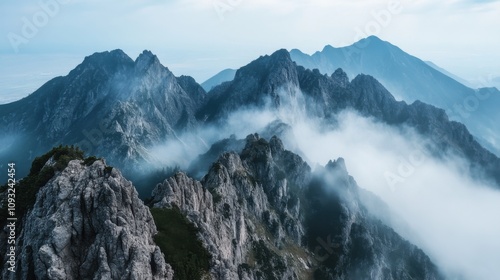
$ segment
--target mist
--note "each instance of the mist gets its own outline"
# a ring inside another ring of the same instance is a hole
[[[390,207],[390,217],[376,209],[368,208],[384,222],[393,221],[390,226],[403,237],[423,250],[450,279],[496,279],[500,272],[500,222],[498,218],[500,211],[500,191],[494,190],[488,182],[479,181],[470,173],[465,160],[453,154],[438,158],[430,153],[427,147],[432,144],[420,136],[410,128],[395,128],[358,115],[353,112],[346,111],[338,115],[338,127],[334,130],[324,131],[319,123],[307,119],[292,126],[298,147],[307,157],[306,159],[311,166],[318,164],[325,165],[330,159],[345,158],[348,172],[354,177],[360,187],[374,193]]]
[[[231,114],[229,116],[223,124],[213,124],[197,128],[193,131],[188,131],[177,136],[177,138],[149,148],[150,153],[156,162],[153,162],[153,166],[166,166],[170,167],[177,166],[183,169],[188,168],[190,163],[200,155],[206,152],[210,149],[211,145],[220,140],[227,138],[233,135],[238,139],[243,139],[250,134],[261,131],[270,123],[278,118],[273,113],[267,110],[259,110],[251,108],[247,108]]]
[[[184,169],[199,155],[206,152],[214,142],[228,137],[233,134],[239,139],[243,139],[249,134],[262,131],[269,123],[278,120],[292,126],[292,135],[282,139],[286,148],[302,156],[310,166],[324,165],[330,160],[344,157],[349,174],[356,180],[360,187],[377,195],[389,207],[389,213],[367,206],[368,210],[409,241],[422,249],[449,279],[495,279],[500,274],[500,222],[497,216],[500,211],[500,193],[492,184],[478,179],[479,175],[470,173],[467,161],[452,153],[439,156],[430,153],[433,143],[408,127],[393,127],[362,116],[352,111],[339,112],[336,120],[327,123],[323,120],[311,118],[299,113],[293,117],[284,115],[282,110],[269,110],[245,109],[232,114],[222,124],[199,128],[196,132],[180,135],[177,139],[150,149],[162,165],[171,166],[177,165]]]

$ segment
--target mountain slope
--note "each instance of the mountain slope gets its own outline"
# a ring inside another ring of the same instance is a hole
[[[236,73],[236,69],[225,69],[218,73],[201,84],[205,91],[209,92],[212,88],[225,82],[233,80]]]
[[[474,141],[466,129],[448,121],[443,112],[418,102],[410,105],[396,101],[389,92],[374,79],[362,75],[349,82],[348,75],[340,69],[329,76],[321,75],[319,71],[310,71],[296,65],[286,50],[280,50],[270,56],[264,56],[239,69],[236,73],[234,80],[215,87],[208,98],[203,89],[190,77],[175,77],[150,51],[145,51],[134,61],[119,50],[110,52],[98,53],[88,57],[65,77],[58,77],[48,82],[33,94],[21,100],[10,104],[0,105],[0,129],[8,136],[0,140],[5,146],[0,151],[1,157],[19,163],[19,172],[21,176],[28,173],[29,162],[35,154],[44,152],[59,144],[76,144],[88,153],[106,157],[110,163],[121,168],[125,174],[133,176],[149,168],[148,164],[158,163],[161,159],[149,149],[170,139],[184,145],[177,136],[186,131],[193,132],[199,127],[212,123],[225,122],[230,114],[245,108],[271,108],[287,123],[306,115],[323,119],[333,124],[337,112],[346,109],[353,109],[392,125],[409,125],[416,128],[422,133],[431,137],[441,146],[456,149],[471,161],[474,169],[486,169],[489,175],[500,179],[498,158],[490,154]],[[382,50],[393,51],[385,43],[370,37]],[[491,129],[483,135],[495,141],[496,130]],[[485,89],[478,92],[480,96],[495,95],[493,90]],[[471,115],[468,120],[475,122],[479,120]],[[493,119],[481,123],[487,127]]]
[[[480,173],[486,173],[489,178],[493,178],[500,186],[500,159],[484,148],[477,142],[464,125],[450,120],[444,111],[433,106],[417,101],[409,105],[404,102],[398,101],[373,77],[365,75],[359,75],[350,82],[346,73],[339,68],[330,76],[321,74],[318,70],[307,70],[295,64],[286,50],[280,50],[269,56],[263,56],[238,70],[234,80],[214,88],[205,106],[198,111],[197,118],[217,123],[227,119],[231,114],[241,109],[241,103],[254,110],[270,110],[286,121],[293,123],[295,119],[303,117],[319,119],[329,125],[335,124],[336,115],[343,110],[352,109],[364,115],[394,126],[410,126],[433,142],[437,148],[433,152],[441,156],[446,152],[455,152],[469,160],[471,164],[471,169]]]
[[[157,207],[178,207],[200,230],[201,241],[211,254],[213,259],[211,273],[214,279],[442,279],[437,269],[423,252],[403,239],[389,228],[368,214],[359,197],[360,190],[352,178],[347,173],[343,160],[329,163],[324,171],[312,173],[310,167],[298,156],[284,149],[281,139],[274,137],[267,141],[255,134],[247,136],[245,148],[240,154],[233,152],[223,153],[200,182],[192,179],[183,173],[179,173],[160,184],[154,189],[152,203]]]
[[[19,141],[13,141],[1,157],[18,162],[20,166],[29,166],[29,161],[33,154],[42,153],[59,144],[76,144],[88,153],[106,157],[112,163],[128,171],[132,170],[130,164],[135,163],[134,170],[141,169],[142,162],[155,162],[154,155],[148,151],[148,147],[168,139],[175,139],[177,133],[198,126],[194,117],[196,110],[205,103],[206,93],[191,77],[175,77],[167,68],[160,64],[157,57],[146,50],[134,61],[119,49],[111,52],[96,53],[88,57],[65,77],[58,77],[48,82],[28,97],[10,104],[0,105],[0,129],[8,135],[12,135]],[[19,170],[21,174],[26,174],[28,170]]]
[[[374,279],[442,279],[440,272],[425,254],[368,213],[361,200],[360,189],[349,175],[342,159],[329,163],[325,168],[315,172],[297,155],[285,149],[280,139],[273,137],[268,141],[254,134],[247,137],[241,153],[223,152],[200,182],[192,179],[183,173],[178,173],[158,185],[153,192],[151,212],[138,197],[131,183],[116,169],[106,165],[104,160],[93,157],[83,158],[80,150],[68,147],[59,147],[34,161],[28,182],[22,182],[16,188],[18,194],[31,192],[34,187],[30,182],[44,180],[34,194],[34,199],[22,214],[17,214],[15,274],[10,273],[4,261],[0,269],[4,280],[13,276],[20,279],[205,279],[207,275],[197,273],[201,256],[188,256],[181,264],[175,255],[192,249],[192,242],[201,242],[208,255],[211,279],[352,279],[358,277]],[[2,257],[6,255],[8,235],[4,229],[0,235]],[[0,191],[0,207],[6,212],[7,192],[3,187]],[[170,242],[177,242],[176,246],[164,246]],[[2,221],[2,227],[7,230],[6,221]],[[171,266],[166,263],[166,259],[176,264]]]
[[[300,65],[310,69],[319,69],[321,73],[332,74],[337,68],[342,68],[351,79],[360,74],[371,75],[381,82],[391,93],[399,99],[411,103],[418,100],[446,110],[451,119],[466,124],[477,140],[500,155],[500,146],[493,140],[500,137],[494,129],[500,118],[497,108],[500,104],[500,92],[495,89],[483,89],[479,91],[469,88],[430,66],[425,62],[406,53],[397,47],[374,36],[370,36],[350,46],[339,48],[326,46],[321,52],[317,52],[310,56],[295,49],[290,52],[292,59]]]
[[[89,158],[85,160],[71,158],[59,151],[52,156],[33,165],[33,171],[36,164],[41,164],[38,176],[53,168],[58,169],[38,191],[32,205],[27,205],[27,212],[17,220],[16,251],[15,274],[7,270],[7,265],[2,261],[2,279],[59,279],[172,279],[173,271],[165,261],[160,249],[153,241],[153,237],[157,232],[153,219],[149,210],[138,197],[137,192],[130,182],[126,180],[118,170],[106,165],[104,161]],[[2,256],[6,256],[7,236],[3,230],[0,239],[2,243],[0,249]],[[19,205],[22,192],[28,192],[32,185],[16,186]],[[5,202],[6,192],[2,192],[2,210],[5,210]],[[70,160],[65,167],[60,165],[63,160]]]
[[[469,82],[462,78],[450,72],[445,69],[440,67],[434,63],[430,61],[425,61],[425,63],[431,67],[447,76],[464,85],[470,88],[473,88],[473,85]]]

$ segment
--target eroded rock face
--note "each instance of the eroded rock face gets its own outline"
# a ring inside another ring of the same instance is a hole
[[[178,207],[200,230],[199,237],[212,256],[212,265],[211,274],[214,279],[303,279],[311,272],[308,264],[314,261],[299,244],[305,230],[300,222],[300,203],[296,199],[296,204],[286,208],[288,201],[293,199],[294,195],[291,187],[300,183],[308,176],[310,169],[301,158],[285,150],[279,139],[273,137],[270,143],[256,135],[251,135],[246,140],[247,144],[241,155],[231,152],[222,154],[201,182],[192,179],[183,173],[178,173],[157,186],[153,193],[153,202],[155,207]],[[281,164],[286,161],[289,165]]]
[[[85,166],[82,161],[72,160],[63,171],[57,174],[38,192],[36,202],[23,221],[22,230],[17,240],[19,246],[16,278],[25,279],[72,279],[173,279],[173,271],[165,261],[162,253],[152,239],[157,230],[149,210],[138,197],[136,191],[130,182],[123,178],[119,171],[106,166],[102,160],[97,160],[90,166]],[[13,276],[7,271],[3,271],[3,279]]]
[[[402,238],[389,227],[368,213],[360,197],[361,190],[352,177],[348,175],[344,160],[340,158],[313,172],[299,156],[285,150],[280,139],[273,137],[268,141],[255,134],[247,136],[245,147],[240,154],[233,152],[223,153],[200,182],[182,173],[178,173],[157,186],[153,192],[153,207],[178,207],[199,230],[199,238],[212,257],[211,274],[214,279],[411,279],[443,279],[436,267],[423,252]]]

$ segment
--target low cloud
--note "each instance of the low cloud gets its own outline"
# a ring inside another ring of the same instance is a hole
[[[188,167],[190,163],[200,155],[208,151],[212,144],[218,141],[234,135],[239,139],[243,139],[249,134],[261,131],[270,123],[277,119],[275,115],[269,111],[264,111],[250,108],[230,114],[222,125],[208,125],[185,133],[174,139],[150,148],[150,153],[156,160],[155,166],[178,166],[184,169]]]
[[[344,156],[348,170],[360,187],[372,192],[382,199],[390,208],[391,217],[381,216],[387,213],[375,213],[384,221],[399,221],[390,225],[401,235],[424,250],[445,274],[451,277],[457,277],[467,279],[495,279],[500,273],[500,223],[497,216],[500,211],[500,192],[494,189],[486,182],[477,181],[469,172],[466,161],[451,154],[438,158],[431,154],[426,147],[433,145],[409,128],[395,128],[358,115],[352,112],[344,112],[339,115],[337,129],[324,131],[319,125],[306,121],[293,126],[298,145],[311,165],[324,164],[329,160]]]
[[[428,148],[434,144],[410,128],[390,126],[362,116],[350,111],[344,111],[338,115],[337,121],[325,125],[324,120],[301,117],[286,118],[293,131],[291,138],[283,139],[286,146],[295,152],[301,154],[310,166],[325,165],[329,160],[341,157],[345,159],[348,171],[354,178],[360,187],[373,193],[388,205],[390,214],[383,209],[367,208],[375,215],[392,227],[403,237],[424,250],[448,277],[462,279],[495,279],[495,275],[500,275],[500,223],[497,216],[500,211],[500,193],[487,183],[477,180],[475,174],[470,174],[467,161],[453,154],[435,156]],[[182,135],[178,141],[172,141],[152,149],[164,165],[178,165],[185,168],[200,154],[206,152],[212,143],[235,134],[240,140],[250,133],[261,132],[271,121],[283,120],[283,111],[279,112],[247,109],[233,114],[227,118],[225,125],[199,129],[196,133]]]

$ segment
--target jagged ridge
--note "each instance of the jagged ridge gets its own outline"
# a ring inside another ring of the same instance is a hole
[[[342,159],[329,163],[323,171],[311,173],[309,166],[298,156],[284,149],[282,142],[274,136],[269,142],[255,134],[246,138],[246,145],[241,153],[229,152],[221,155],[200,182],[190,178],[185,173],[178,173],[155,188],[152,201],[154,207],[167,208],[178,207],[200,230],[199,237],[212,256],[211,276],[215,279],[304,279],[309,278],[322,279],[442,279],[437,269],[423,252],[403,239],[392,230],[370,215],[361,203],[356,183],[349,175]]]

